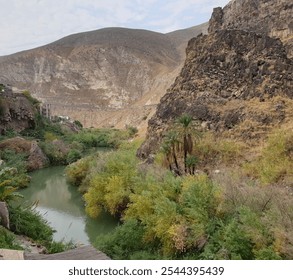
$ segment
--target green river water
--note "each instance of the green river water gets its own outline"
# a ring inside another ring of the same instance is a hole
[[[25,201],[32,203],[37,202],[36,210],[42,214],[42,215],[56,231],[54,234],[54,241],[72,241],[79,244],[92,244],[95,242],[97,235],[107,233],[113,230],[118,225],[117,220],[106,214],[101,215],[98,219],[92,219],[85,214],[84,205],[81,195],[78,191],[77,188],[68,184],[65,177],[64,172],[65,167],[52,167],[40,170],[31,173],[32,180],[29,187],[21,191],[21,193],[24,197]]]

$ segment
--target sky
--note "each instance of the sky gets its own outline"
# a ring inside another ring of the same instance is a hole
[[[191,27],[208,21],[214,7],[225,6],[230,0],[171,0],[167,1],[159,0],[0,0],[0,56],[11,54],[16,52],[33,48],[47,44],[71,34],[104,28],[105,27],[121,27],[141,29],[145,29],[165,33],[180,29]]]

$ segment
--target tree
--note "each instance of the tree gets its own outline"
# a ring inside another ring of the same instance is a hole
[[[193,155],[193,151],[196,140],[200,137],[200,133],[196,127],[196,125],[192,117],[188,114],[184,114],[176,120],[175,124],[172,130],[167,133],[164,137],[163,143],[161,147],[161,150],[165,157],[165,161],[170,169],[178,175],[182,175],[184,173],[194,174],[197,161],[197,158]],[[182,160],[184,167],[180,166]],[[182,171],[184,168],[184,172]]]
[[[165,141],[163,145],[164,147],[165,145],[165,153],[166,151],[169,158],[169,160],[171,155],[171,159],[172,157],[176,168],[175,172],[178,176],[180,174],[180,170],[178,162],[178,158],[177,154],[179,153],[180,149],[180,145],[179,136],[178,132],[174,131],[169,131],[165,137]]]
[[[199,133],[197,129],[195,129],[193,118],[189,115],[187,114],[183,114],[176,122],[176,127],[179,133],[179,134],[183,139],[182,143],[183,147],[183,151],[184,169],[186,174],[187,172],[187,154],[191,155],[193,151],[194,143],[196,138],[199,138]]]

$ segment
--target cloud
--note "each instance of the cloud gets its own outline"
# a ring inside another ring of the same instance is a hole
[[[2,1],[1,6],[0,47],[0,56],[46,44],[70,34],[107,27],[120,26],[124,27],[148,29],[160,32],[167,32],[196,25],[208,20],[212,11],[212,7],[219,6],[223,6],[229,2],[228,0],[172,0],[168,1],[158,0],[52,0],[12,0],[8,1]]]

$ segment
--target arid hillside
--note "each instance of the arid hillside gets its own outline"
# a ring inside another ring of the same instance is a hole
[[[207,30],[207,23],[190,29],[177,31],[169,34],[163,34],[149,31],[119,28],[107,28],[95,31],[71,35],[46,46],[8,56],[0,57],[0,79],[3,84],[11,84],[16,90],[29,90],[33,96],[42,101],[44,105],[48,103],[52,115],[65,115],[80,121],[87,127],[123,127],[129,125],[142,127],[146,125],[146,121],[153,113],[160,99],[179,72],[185,57],[185,49],[189,39]]]
[[[147,138],[138,153],[143,159],[158,151],[164,135],[179,117],[184,114],[188,114],[200,123],[202,127],[223,136],[246,142],[252,141],[256,144],[260,144],[259,140],[264,138],[272,129],[283,127],[287,129],[292,129],[293,95],[293,65],[291,57],[292,47],[288,42],[292,33],[292,27],[289,21],[293,6],[287,1],[271,1],[233,0],[225,8],[215,8],[210,22],[208,35],[199,36],[189,41],[186,54],[186,60],[180,74],[162,99],[154,116],[150,119],[148,129]],[[282,10],[278,17],[276,11]]]

